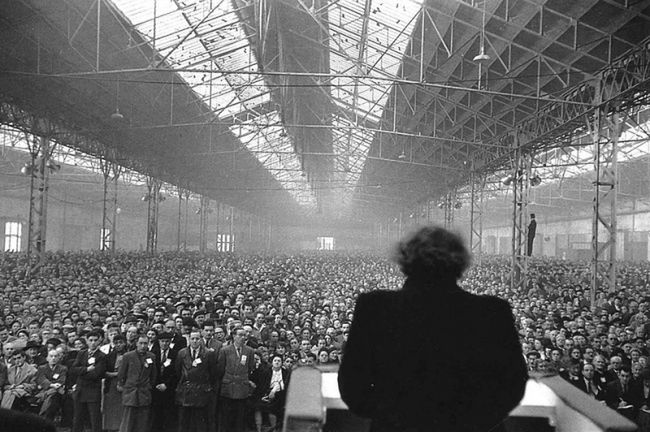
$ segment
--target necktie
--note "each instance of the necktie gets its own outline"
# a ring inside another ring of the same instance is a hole
[[[195,360],[197,357],[197,350],[191,350],[193,351],[192,358]]]
[[[238,358],[241,358],[240,348],[236,347],[236,351]]]
[[[592,394],[592,390],[590,381],[587,381],[587,392],[590,396]]]
[[[166,362],[167,356],[166,351],[163,351],[162,354],[162,358],[161,365],[162,363],[164,367],[165,360]]]

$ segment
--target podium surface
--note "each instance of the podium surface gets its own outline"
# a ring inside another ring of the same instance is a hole
[[[510,414],[504,424],[509,432],[530,431],[541,432],[546,431],[569,432],[634,432],[637,428],[636,424],[581,391],[558,376],[548,376],[536,375],[529,378],[524,396],[520,403]],[[284,425],[284,432],[313,431],[317,430],[330,431],[368,431],[369,421],[358,417],[348,411],[346,404],[341,400],[338,388],[338,367],[301,367],[293,371],[288,391]]]

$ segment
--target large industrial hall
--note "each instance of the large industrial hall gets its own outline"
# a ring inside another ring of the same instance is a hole
[[[524,432],[566,431],[650,432],[650,0],[0,0],[0,432],[260,432],[283,431]]]

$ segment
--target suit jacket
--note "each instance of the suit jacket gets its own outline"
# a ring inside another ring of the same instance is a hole
[[[221,396],[233,399],[246,399],[251,393],[252,389],[250,382],[251,375],[255,368],[254,350],[248,346],[245,345],[241,347],[241,356],[238,355],[235,346],[232,344],[224,347],[220,350],[217,368],[221,383]]]
[[[184,348],[179,351],[176,360],[176,374],[178,378],[178,382],[176,394],[176,401],[178,405],[189,407],[203,407],[207,405],[214,393],[216,382],[216,353],[200,345],[197,360],[192,360],[191,351],[189,347]]]
[[[218,353],[222,346],[222,343],[215,338],[214,337],[207,341],[204,339],[202,339],[204,345],[207,349],[211,349],[215,351],[218,357]]]
[[[157,406],[167,406],[171,409],[174,409],[174,396],[178,382],[178,378],[176,372],[176,359],[178,352],[169,349],[166,361],[163,363],[160,355],[156,359],[157,377],[155,385],[165,384],[166,388],[163,392],[154,388],[153,393],[153,404]]]
[[[122,387],[122,402],[123,406],[140,407],[150,406],[152,402],[152,388],[155,384],[156,380],[157,372],[154,355],[150,352],[146,352],[141,355],[136,351],[130,351],[124,355],[118,371],[117,384]]]
[[[427,281],[409,278],[401,291],[376,291],[359,296],[338,376],[340,394],[352,412],[394,429],[465,431],[488,430],[501,422],[523,397],[528,376],[510,307],[506,301],[494,297],[473,295],[460,289],[453,280]]]
[[[175,333],[170,344],[170,349],[171,349],[177,352],[186,347],[187,347],[187,340],[183,336],[176,334]]]
[[[607,393],[606,390],[606,385],[603,385],[598,381],[592,378],[591,383],[591,392],[593,396],[596,400],[602,401],[606,400]],[[579,379],[571,382],[575,386],[587,394],[587,384],[583,376]]]
[[[36,374],[35,381],[38,386],[41,390],[48,390],[51,384],[57,383],[62,385],[60,393],[63,393],[68,371],[67,367],[60,364],[55,365],[52,369],[48,363],[39,367]]]
[[[98,349],[91,356],[94,360],[89,359],[88,350],[84,350],[79,352],[70,370],[77,376],[75,392],[76,396],[80,402],[92,402],[99,403],[101,399],[102,380],[106,370],[106,355]],[[94,362],[95,369],[89,372],[87,369],[91,364],[91,362]]]

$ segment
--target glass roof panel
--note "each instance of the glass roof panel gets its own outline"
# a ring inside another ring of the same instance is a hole
[[[150,44],[157,50],[159,54],[212,110],[220,121],[244,113],[256,113],[256,108],[270,101],[270,93],[261,75],[253,74],[259,70],[248,39],[231,0],[112,0]],[[254,153],[259,160],[299,203],[311,208],[314,203],[314,198],[309,185],[300,175],[302,171],[297,156],[293,153],[293,147],[276,113],[270,113],[265,119],[258,118],[230,128],[247,147],[261,145],[263,150]],[[287,153],[272,154],[276,149]],[[252,133],[251,126],[261,129]],[[270,121],[277,126],[265,126]],[[232,72],[247,72],[240,75]],[[264,120],[257,126],[259,120]]]
[[[406,48],[409,43],[417,15],[421,10],[421,2],[402,0],[373,1],[367,17],[365,11],[365,3],[354,0],[344,0],[332,3],[328,7],[329,28],[330,68],[332,74],[347,74],[351,77],[336,77],[331,80],[331,92],[335,104],[347,112],[351,112],[353,119],[337,115],[333,121],[333,149],[335,154],[335,177],[347,185],[340,202],[346,204],[350,201],[367,156],[374,134],[362,129],[350,129],[358,122],[366,120],[379,123],[386,105],[392,84],[387,78],[396,78]],[[336,128],[343,125],[347,126],[341,130]]]
[[[231,132],[255,155],[278,181],[294,198],[300,204],[311,210],[316,210],[316,198],[306,178],[302,176],[303,173],[299,159],[295,153],[292,137],[285,133],[278,111],[273,111],[230,127]]]

